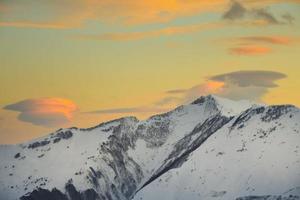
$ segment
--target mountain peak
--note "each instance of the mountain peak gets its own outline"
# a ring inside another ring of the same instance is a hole
[[[199,105],[209,101],[211,102],[215,102],[216,100],[216,96],[212,95],[208,95],[206,96],[202,96],[192,102],[191,104],[199,104]]]
[[[214,95],[208,95],[206,96],[202,96],[191,103],[193,105],[201,105],[212,106],[219,110],[223,115],[227,116],[231,116],[236,115],[249,108],[255,106],[259,105],[255,103],[247,100],[232,100],[221,97]]]

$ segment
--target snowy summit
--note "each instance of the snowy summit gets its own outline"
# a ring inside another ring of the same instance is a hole
[[[246,101],[234,101],[210,95],[201,97],[190,104],[180,106],[170,112],[153,116],[146,120],[141,121],[134,117],[127,117],[103,123],[91,128],[82,129],[78,128],[61,129],[47,136],[21,144],[0,146],[0,200],[7,200],[142,200],[176,200],[300,200],[300,109],[290,105],[278,105],[270,106],[257,104]]]

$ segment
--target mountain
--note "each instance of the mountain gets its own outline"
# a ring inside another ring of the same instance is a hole
[[[190,104],[181,106],[167,113],[153,116],[146,120],[140,121],[134,117],[127,117],[103,123],[91,128],[83,129],[75,128],[61,129],[44,137],[18,145],[0,145],[0,200],[11,200],[126,200],[131,199],[138,200],[142,199],[147,200],[159,199],[170,200],[176,199],[183,200],[208,200],[212,199],[237,200],[295,200],[300,198],[300,110],[294,106],[288,105],[269,106],[256,104],[246,101],[233,101],[210,95],[198,99]]]

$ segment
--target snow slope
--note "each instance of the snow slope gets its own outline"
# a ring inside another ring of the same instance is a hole
[[[232,200],[241,197],[248,197],[254,199],[259,196],[263,199],[272,194],[274,199],[286,197],[287,199],[291,195],[300,195],[300,113],[298,108],[287,106],[273,106],[271,107],[260,107],[251,109],[236,117],[210,137],[198,149],[191,153],[186,162],[180,167],[168,171],[153,182],[138,192],[134,199],[142,199],[146,200],[157,199],[171,200],[180,199],[190,200],[195,199],[203,199],[208,200],[213,199]]]
[[[299,195],[299,153],[299,126],[300,120],[299,109],[291,106],[277,106],[270,107],[259,105],[246,101],[233,101],[210,95],[205,97],[201,97],[190,104],[181,106],[170,112],[154,116],[144,121],[140,121],[134,117],[127,117],[100,124],[95,127],[84,129],[72,128],[59,130],[47,136],[26,143],[15,145],[0,145],[0,199],[11,200],[19,199],[26,200],[34,200],[53,199],[57,200],[136,199],[234,199],[240,197],[245,198],[250,195],[279,195],[289,190],[288,194]]]

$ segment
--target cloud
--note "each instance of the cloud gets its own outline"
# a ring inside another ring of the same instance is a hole
[[[241,4],[236,1],[232,1],[232,3],[229,9],[223,14],[223,18],[225,19],[234,20],[239,19],[244,17],[247,12],[246,8],[244,8],[242,4]]]
[[[269,47],[259,46],[244,46],[240,47],[236,47],[232,48],[229,49],[230,53],[238,55],[261,55],[266,54],[271,52],[271,49]]]
[[[268,44],[283,45],[287,45],[291,43],[292,41],[293,40],[289,37],[283,36],[248,36],[246,37],[241,37],[235,38],[232,40],[236,42],[247,43],[264,43]]]
[[[49,23],[45,22],[41,23],[37,22],[23,21],[17,21],[15,22],[0,22],[0,28],[1,26],[5,27],[9,27],[26,28],[30,28],[47,29],[68,29],[73,27],[74,28],[76,26],[57,22]]]
[[[176,26],[160,29],[151,31],[139,32],[134,32],[112,33],[107,33],[96,35],[89,34],[79,35],[74,36],[71,38],[82,40],[104,40],[123,41],[138,40],[146,38],[151,38],[153,37],[166,36],[184,34],[190,33],[197,32],[208,29],[218,28],[222,26],[222,24],[218,23],[212,23],[210,24],[200,24],[194,25]]]
[[[232,21],[251,20],[252,22],[250,24],[255,25],[272,25],[287,24],[291,24],[291,23],[294,19],[294,17],[288,13],[282,16],[280,20],[274,15],[266,8],[247,8],[239,2],[233,0],[228,10],[224,12],[222,18],[226,20]],[[245,21],[249,24],[249,22]]]
[[[288,77],[284,74],[279,72],[269,71],[237,71],[235,72],[234,72],[223,74],[213,76],[209,78],[210,80],[219,81],[227,83],[229,82],[234,84],[240,87],[247,87],[251,86],[266,87],[275,87],[279,86],[273,82]]]
[[[287,77],[285,74],[279,72],[269,71],[238,71],[222,74],[215,75],[210,77],[203,83],[181,91],[185,91],[178,94],[180,98],[177,104],[181,104],[190,102],[202,95],[215,94],[219,96],[227,98],[236,100],[245,99],[251,100],[260,101],[264,95],[268,93],[269,89],[277,87],[276,81],[283,79]],[[168,91],[165,93],[169,94]]]
[[[164,106],[172,103],[176,103],[181,100],[181,98],[173,96],[168,96],[164,98],[163,98],[160,100],[154,103],[154,105],[159,106]]]
[[[20,112],[18,119],[25,122],[31,123],[35,125],[49,127],[54,127],[59,126],[71,121],[74,112],[78,109],[76,105],[71,101],[66,99],[58,98],[40,98],[36,99],[29,99],[5,106],[4,109],[9,110]]]
[[[261,9],[255,9],[251,11],[257,19],[260,19],[265,21],[266,23],[271,24],[278,24],[282,23],[278,21],[273,14],[271,14],[268,10],[264,8],[259,8]]]
[[[188,90],[184,89],[176,89],[174,90],[170,90],[166,91],[166,93],[171,94],[181,94],[186,92]]]
[[[77,28],[82,26],[89,21],[109,23],[130,24],[164,23],[180,17],[198,15],[207,12],[219,12],[228,4],[228,0],[193,1],[172,0],[172,1],[150,0],[133,0],[129,1],[111,0],[107,1],[81,0],[72,1],[68,0],[45,0],[42,2],[38,2],[34,0],[28,0],[24,1],[18,0],[9,0],[5,1],[0,1],[0,7],[1,15],[0,26],[10,26],[26,28],[55,28],[59,29],[66,28]],[[250,5],[268,5],[279,2],[292,2],[299,3],[299,0],[270,0],[266,1],[252,0],[244,0],[245,4]],[[236,10],[234,15],[226,15],[230,18],[238,17]]]
[[[91,114],[120,114],[137,113],[148,113],[159,112],[163,112],[167,110],[165,109],[164,109],[156,107],[124,107],[120,108],[108,109],[103,109],[94,111],[86,112],[84,113]]]
[[[293,23],[295,19],[293,16],[288,13],[284,14],[281,16],[284,20],[290,24],[294,24]]]
[[[246,36],[242,37],[238,37],[234,38],[224,39],[225,42],[230,44],[234,46],[228,49],[229,53],[237,55],[245,55],[249,56],[256,55],[262,55],[267,54],[271,52],[273,47],[270,45],[288,45],[292,44],[297,43],[297,38],[293,37],[283,36]]]
[[[269,89],[277,87],[276,81],[283,79],[287,77],[285,74],[279,72],[271,71],[266,71],[255,70],[251,71],[238,71],[227,73],[214,75],[207,78],[205,82],[186,89],[178,89],[165,91],[165,95],[159,100],[155,102],[149,106],[129,107],[125,107],[109,109],[103,109],[84,113],[89,114],[141,114],[139,113],[148,114],[165,112],[175,105],[180,105],[192,102],[193,101],[200,96],[212,94],[227,98],[236,100],[245,99],[259,101],[261,101],[263,96],[269,92]]]

